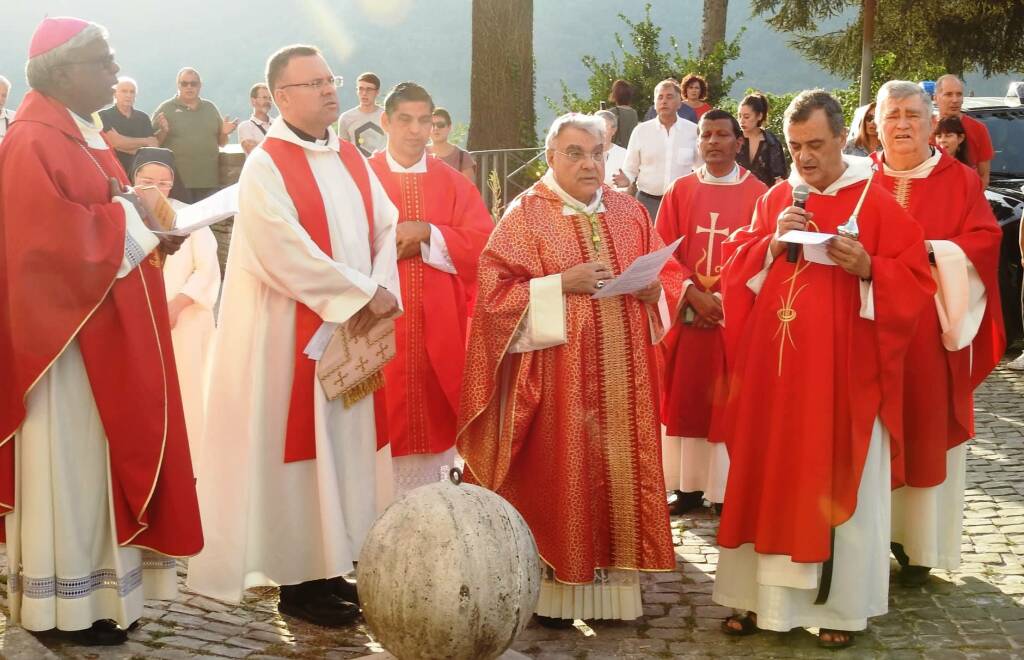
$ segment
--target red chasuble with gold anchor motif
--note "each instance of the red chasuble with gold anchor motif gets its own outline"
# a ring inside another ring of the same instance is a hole
[[[757,199],[767,191],[767,186],[741,167],[735,181],[725,182],[708,178],[703,167],[689,175],[677,179],[665,194],[658,214],[657,229],[666,245],[684,237],[675,254],[692,286],[706,292],[719,292],[722,263],[721,244],[735,230],[749,225]],[[664,365],[661,413],[668,435],[695,438],[709,438],[714,395],[725,373],[725,356],[720,328],[699,328],[688,322],[686,312],[681,309],[682,318],[674,324],[661,345]]]
[[[934,293],[920,227],[882,187],[848,171],[828,194],[811,193],[805,208],[813,214],[811,229],[832,234],[851,216],[866,185],[870,186],[859,214],[860,242],[873,260],[870,286],[837,266],[806,262],[802,255],[795,264],[787,261],[785,251],[765,269],[766,255],[781,211],[792,204],[792,186],[788,181],[780,183],[759,200],[751,227],[738,232],[723,246],[727,261],[723,273],[726,351],[730,354],[730,384],[724,424],[731,461],[718,543],[731,549],[752,542],[757,553],[787,555],[797,562],[820,563],[830,558],[830,530],[852,517],[875,418],[890,431],[893,457],[901,452],[904,357],[920,316]]]

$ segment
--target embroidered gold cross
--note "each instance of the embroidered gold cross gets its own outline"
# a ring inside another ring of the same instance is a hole
[[[702,262],[706,264],[705,273],[702,274],[698,273],[698,279],[705,288],[711,288],[720,277],[712,274],[712,268],[714,244],[715,235],[728,236],[728,229],[717,229],[717,220],[720,214],[714,212],[710,212],[711,221],[710,226],[706,227],[698,225],[696,230],[697,234],[704,233],[708,233],[708,244],[703,256],[697,264],[698,268]]]

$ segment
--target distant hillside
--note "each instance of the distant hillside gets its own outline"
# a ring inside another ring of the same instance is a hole
[[[0,72],[15,82],[10,105],[15,107],[25,90],[23,71],[30,32],[44,15],[76,15],[108,26],[123,72],[140,81],[139,107],[148,112],[174,93],[174,73],[185,64],[199,68],[204,78],[203,96],[215,102],[223,113],[244,117],[250,112],[246,95],[251,84],[261,78],[266,57],[277,47],[300,41],[322,46],[336,72],[345,77],[344,104],[354,103],[354,79],[363,70],[377,71],[388,87],[402,80],[416,80],[426,85],[438,103],[449,108],[457,121],[465,121],[469,113],[470,22],[471,0],[297,0],[290,2],[255,0],[239,3],[180,0],[172,5],[156,0],[111,1],[107,0],[10,0],[4,3],[3,38],[0,42]],[[543,97],[558,95],[560,79],[577,89],[585,89],[587,73],[579,60],[587,53],[607,60],[615,47],[614,32],[625,34],[625,26],[616,15],[621,11],[638,20],[643,14],[643,0],[535,0],[538,132],[552,117]],[[741,58],[733,67],[745,74],[732,90],[735,97],[751,86],[775,92],[818,86],[835,87],[848,85],[804,60],[760,19],[750,19],[749,0],[731,0],[727,32],[732,35],[746,25]],[[682,44],[699,41],[702,0],[653,0],[652,16],[664,26],[664,36],[676,36]],[[988,80],[969,79],[967,86],[978,94],[1003,94],[1009,76]]]

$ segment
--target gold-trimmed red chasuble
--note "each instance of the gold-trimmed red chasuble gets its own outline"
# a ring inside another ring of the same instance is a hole
[[[563,202],[541,182],[518,197],[495,230],[480,260],[480,288],[470,341],[460,412],[458,448],[468,465],[468,479],[498,492],[520,511],[532,529],[543,559],[552,566],[559,582],[589,584],[598,568],[670,570],[675,566],[662,474],[658,410],[659,364],[655,342],[663,333],[657,305],[645,305],[631,295],[596,300],[581,294],[565,294],[565,344],[523,353],[506,352],[530,306],[530,280],[560,273],[582,262],[601,261],[619,275],[634,259],[664,246],[643,207],[631,197],[604,187],[605,211],[597,214],[600,241],[592,241],[593,226],[583,214],[563,215]],[[671,309],[676,307],[682,279],[678,264],[671,259],[660,277]]]

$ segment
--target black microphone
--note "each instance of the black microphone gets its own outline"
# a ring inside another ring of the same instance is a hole
[[[801,209],[805,208],[806,202],[810,194],[810,189],[808,185],[804,184],[800,184],[793,188],[792,196],[793,198],[793,205]],[[800,250],[800,245],[796,243],[787,243],[787,261],[791,263],[796,263],[798,259]]]

